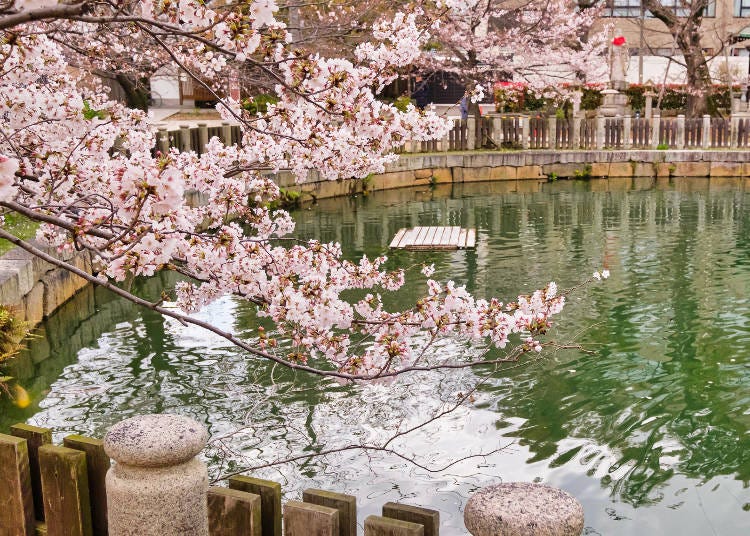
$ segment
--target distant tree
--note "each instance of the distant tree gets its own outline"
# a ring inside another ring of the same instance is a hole
[[[691,91],[688,100],[687,113],[688,117],[698,117],[708,112],[708,99],[713,81],[701,41],[701,30],[709,0],[643,0],[643,7],[651,12],[653,16],[663,22],[672,36],[677,47],[684,59],[684,66],[686,70],[686,81]]]
[[[498,80],[506,79],[524,83],[534,93],[561,94],[566,86],[603,81],[607,75],[605,35],[589,32],[599,12],[597,7],[581,7],[573,0],[528,0],[521,2],[506,0],[478,0],[471,2],[447,2],[445,7],[437,6],[427,12],[435,18],[434,35],[428,43],[429,48],[420,61],[427,68],[455,73],[470,90],[479,85],[487,86]]]

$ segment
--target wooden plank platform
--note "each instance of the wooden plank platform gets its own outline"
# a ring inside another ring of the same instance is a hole
[[[390,248],[395,249],[420,250],[449,250],[474,248],[476,244],[476,229],[464,229],[454,226],[446,227],[424,226],[409,228],[403,228],[398,231],[390,243]]]

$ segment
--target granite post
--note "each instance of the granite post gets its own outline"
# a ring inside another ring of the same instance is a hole
[[[606,143],[606,131],[605,133],[606,125],[606,118],[600,115],[596,117],[596,149],[600,150],[604,148]]]
[[[179,125],[180,132],[180,142],[179,144],[180,152],[188,152],[193,150],[190,129],[189,125]]]
[[[115,461],[106,478],[109,536],[209,536],[207,505],[208,481],[206,465],[194,457],[207,445],[208,433],[202,425],[185,416],[165,414],[161,415],[142,415],[127,419],[113,426],[104,437],[104,450]]]
[[[652,89],[649,88],[644,92],[645,102],[644,118],[651,119],[653,114],[653,99],[656,95]]]
[[[168,130],[166,126],[158,126],[157,143],[157,147],[160,152],[164,155],[168,154],[170,149],[169,136]]]
[[[623,149],[631,149],[634,143],[633,128],[633,124],[631,115],[625,115],[623,119],[623,136],[622,145]]]
[[[653,114],[651,120],[651,148],[656,149],[660,145],[661,131],[661,119],[660,114]]]
[[[557,147],[557,118],[554,116],[550,116],[548,119],[548,125],[549,139],[548,144],[546,148],[555,150]]]
[[[710,148],[711,142],[711,116],[708,114],[704,114],[702,120],[702,148],[706,149]]]
[[[573,496],[562,490],[541,484],[521,482],[512,482],[493,485],[482,488],[470,497],[464,512],[464,524],[472,536],[580,536],[584,528],[584,514],[582,506]]]
[[[686,145],[686,125],[685,121],[686,121],[685,115],[681,114],[677,116],[676,146],[677,149],[684,149]]]

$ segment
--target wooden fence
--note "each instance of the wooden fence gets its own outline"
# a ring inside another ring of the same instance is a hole
[[[419,153],[484,149],[588,149],[719,149],[750,148],[750,117],[714,118],[707,116],[688,119],[683,116],[672,118],[643,118],[630,116],[607,118],[568,118],[489,115],[476,122],[475,118],[454,121],[454,125],[444,139],[406,143],[396,152],[405,153]],[[166,152],[173,146],[182,151],[194,150],[200,155],[211,137],[219,137],[224,144],[241,143],[240,127],[226,123],[220,126],[209,127],[204,124],[193,128],[185,126],[177,130],[159,129],[156,150]]]
[[[0,536],[108,536],[108,529],[105,478],[111,463],[100,440],[77,435],[65,436],[62,447],[53,445],[50,430],[22,424],[11,427],[11,435],[0,434]],[[301,501],[289,501],[282,507],[281,484],[245,476],[229,477],[228,487],[210,487],[208,494],[208,523],[210,536],[281,536],[283,519],[283,535],[288,536],[357,536],[356,497],[317,489],[304,490]],[[370,516],[365,520],[364,531],[366,536],[392,535],[397,536],[439,535],[439,513],[434,510],[388,502],[382,509],[382,516]]]

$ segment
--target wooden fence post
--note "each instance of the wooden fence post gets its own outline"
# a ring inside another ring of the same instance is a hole
[[[733,113],[730,118],[730,149],[736,149],[738,146],[739,119],[737,114]]]
[[[706,149],[710,148],[711,142],[711,115],[705,114],[702,119],[703,119],[702,126],[702,148]]]
[[[210,487],[208,494],[209,536],[261,536],[261,496],[234,489],[219,487]]]
[[[284,507],[284,536],[337,536],[339,533],[339,510],[319,505],[295,501],[288,501]]]
[[[357,536],[357,516],[356,497],[348,495],[315,489],[308,489],[303,492],[303,502],[337,509],[339,513],[339,529],[338,536]]]
[[[684,149],[686,140],[685,115],[681,114],[677,116],[676,139],[676,149]]]
[[[107,512],[106,475],[112,465],[110,459],[104,450],[103,441],[78,435],[71,435],[64,438],[63,443],[65,447],[86,453],[86,460],[93,531],[98,536],[104,536],[108,535]]]
[[[157,415],[141,415],[124,420],[110,428],[104,439],[105,452],[116,462],[107,474],[106,483],[109,536],[161,536],[173,534],[183,534],[193,536],[208,536],[208,478],[206,464],[194,457],[205,447],[208,437],[207,429],[194,420],[180,415],[161,414]]]
[[[365,519],[364,532],[364,536],[424,536],[424,527],[419,524],[388,518],[371,515]]]
[[[230,488],[239,490],[258,495],[261,497],[262,536],[281,536],[281,530],[282,526],[281,521],[282,517],[281,502],[281,487],[279,483],[245,476],[234,476],[229,478],[228,484]]]
[[[41,428],[25,424],[17,424],[10,427],[11,435],[22,438],[27,440],[28,453],[35,514],[37,520],[44,520],[44,512],[41,483],[38,450],[41,446],[51,444],[52,440],[51,432],[49,429]]]
[[[440,517],[438,511],[414,506],[401,504],[393,502],[389,502],[382,506],[382,516],[388,518],[420,524],[424,527],[424,536],[439,536]]]
[[[30,474],[27,441],[22,438],[0,434],[0,527],[4,536],[34,536],[34,508]]]
[[[46,529],[49,536],[89,536],[93,535],[85,453],[64,447],[49,445],[44,445],[39,448],[39,458],[44,505]]]

